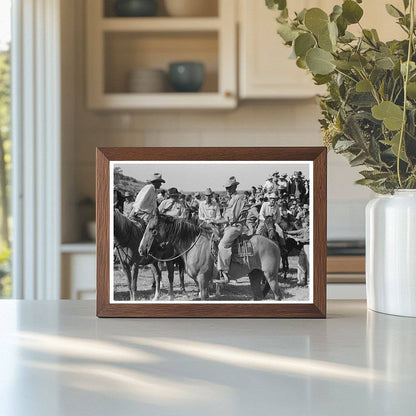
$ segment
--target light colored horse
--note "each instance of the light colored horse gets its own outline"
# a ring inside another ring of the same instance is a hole
[[[201,300],[209,299],[208,284],[212,277],[218,273],[214,264],[214,260],[211,250],[211,232],[185,220],[158,214],[149,220],[139,247],[139,253],[144,256],[148,255],[153,243],[157,246],[164,243],[172,244],[176,253],[181,253],[185,263],[185,271],[199,286]],[[276,300],[281,300],[282,297],[278,282],[278,274],[280,262],[280,249],[275,243],[263,236],[255,235],[250,240],[253,247],[253,256],[249,258],[249,265],[232,262],[229,273],[232,279],[236,279],[249,275],[254,299],[259,300],[263,298],[261,287],[261,278],[265,277],[270,286]]]

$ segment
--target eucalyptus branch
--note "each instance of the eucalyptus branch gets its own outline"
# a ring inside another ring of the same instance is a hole
[[[414,27],[414,6],[415,0],[410,0],[410,26],[408,42],[408,48],[406,64],[406,69],[404,79],[404,84],[403,88],[404,96],[403,109],[402,124],[400,132],[400,137],[398,150],[397,161],[397,172],[398,180],[400,187],[403,187],[400,169],[400,163],[406,125],[406,112],[408,99],[407,96],[407,86],[409,79],[409,71],[412,54],[413,47]]]

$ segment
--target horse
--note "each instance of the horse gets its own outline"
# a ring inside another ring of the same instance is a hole
[[[284,279],[287,279],[287,274],[289,270],[289,263],[288,258],[293,249],[301,250],[302,248],[296,240],[290,237],[285,236],[285,238],[280,237],[275,228],[273,217],[269,216],[265,218],[264,224],[265,224],[263,235],[264,235],[279,245],[281,252],[282,266],[282,270],[284,274]]]
[[[137,279],[140,266],[149,265],[151,268],[154,276],[157,275],[156,282],[155,298],[159,298],[161,273],[157,261],[139,255],[139,245],[145,230],[145,226],[144,222],[133,222],[125,216],[118,210],[114,208],[114,235],[116,250],[121,264],[127,276],[129,285],[130,299],[134,301],[136,296],[137,283]]]
[[[140,256],[138,248],[146,227],[145,222],[138,218],[133,222],[114,208],[114,237],[116,241],[116,250],[124,271],[127,276],[129,284],[130,299],[135,301],[135,293],[137,286],[137,278],[140,266],[149,265],[152,270],[154,279],[152,288],[155,289],[154,300],[158,300],[160,296],[160,291],[161,273],[158,260],[153,258]],[[173,261],[166,261],[166,265],[170,282],[169,297],[173,301],[173,288],[174,266],[178,265],[180,280],[181,291],[185,291],[184,280],[184,265],[182,259],[178,259]],[[163,257],[168,258],[174,254],[172,246],[163,249],[159,248],[158,254]]]
[[[185,271],[199,286],[201,300],[209,300],[208,285],[213,276],[217,274],[211,249],[213,233],[209,230],[183,219],[157,214],[149,220],[139,247],[139,253],[144,256],[149,254],[153,246],[167,243],[172,244],[176,253],[181,253],[185,263]],[[232,262],[229,272],[230,276],[235,280],[248,274],[255,301],[263,298],[260,284],[262,277],[266,278],[276,300],[281,300],[282,296],[278,281],[278,274],[280,263],[280,249],[275,243],[263,236],[255,235],[249,239],[253,247],[253,255],[249,261],[249,265]]]

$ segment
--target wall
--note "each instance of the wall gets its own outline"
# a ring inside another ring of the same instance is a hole
[[[68,79],[62,79],[69,94],[73,89],[74,97],[73,115],[68,115],[67,125],[75,139],[65,147],[63,158],[63,179],[70,194],[63,192],[64,208],[71,212],[76,211],[78,201],[87,196],[94,198],[95,188],[95,146],[312,146],[321,145],[321,135],[318,122],[319,108],[314,99],[308,100],[262,101],[244,102],[234,111],[155,111],[125,112],[96,112],[88,111],[85,106],[85,40],[84,5],[83,0],[74,0],[75,10],[75,18],[68,18],[65,29],[70,35],[65,36],[64,59],[74,64],[73,77],[64,71]],[[365,188],[353,184],[359,175],[340,157],[330,153],[328,171],[328,234],[330,238],[359,238],[364,236],[364,207],[366,202],[373,194]],[[64,241],[70,241],[80,237],[80,224],[75,227],[68,223],[64,214]],[[77,236],[73,231],[78,229]]]

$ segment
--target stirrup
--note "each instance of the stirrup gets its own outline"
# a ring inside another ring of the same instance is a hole
[[[220,279],[215,279],[214,278],[213,283],[225,284],[228,284],[230,279],[228,275],[228,272],[223,271],[219,272],[221,273]]]

